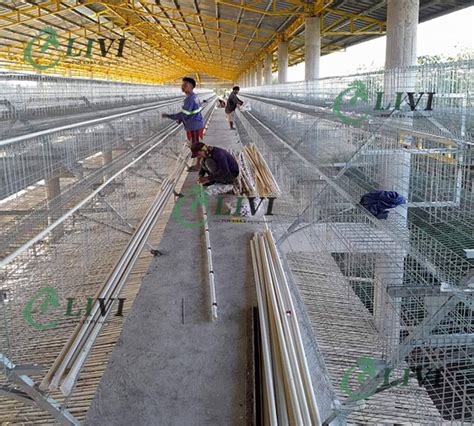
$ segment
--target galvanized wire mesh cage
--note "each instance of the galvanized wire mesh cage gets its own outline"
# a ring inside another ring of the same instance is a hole
[[[3,368],[0,380],[5,390],[17,390],[6,364],[25,365],[40,364],[44,370],[30,375],[39,382],[51,365],[78,324],[86,319],[98,292],[149,209],[172,176],[177,180],[189,156],[183,128],[160,116],[180,109],[182,101],[176,91],[141,85],[112,84],[79,80],[65,79],[70,87],[97,89],[97,102],[105,93],[115,97],[114,88],[126,95],[130,105],[137,104],[126,111],[106,110],[103,117],[68,123],[55,128],[26,133],[0,141],[0,222],[2,232],[0,270],[0,351]],[[66,397],[57,392],[45,392],[82,420],[100,378],[109,352],[104,347],[113,347],[120,331],[124,312],[130,308],[139,280],[132,279],[121,295],[123,302],[116,301],[99,341],[102,350],[94,352],[86,368],[86,374],[80,378],[73,393]],[[2,421],[51,422],[52,418],[35,406],[25,408],[21,403],[2,398],[0,417]],[[52,78],[51,105],[57,106],[70,101],[60,93],[54,98],[52,89],[62,85]],[[56,117],[57,109],[52,109],[47,117]],[[68,108],[66,117],[75,117]],[[212,104],[203,111],[208,116]],[[110,300],[105,300],[105,308],[110,307]],[[209,98],[210,93],[203,93],[203,98]]]
[[[428,423],[473,422],[474,368],[472,360],[474,345],[473,260],[468,257],[474,247],[473,198],[472,83],[472,61],[418,67],[281,85],[256,87],[242,90],[250,111],[240,113],[240,122],[266,158],[284,192],[274,210],[279,220],[272,219],[272,226],[309,313],[317,341],[337,396],[344,404],[349,422],[376,423],[382,421]],[[360,203],[363,195],[377,191],[397,191],[407,202],[389,210],[387,219],[378,218]],[[365,400],[365,407],[353,405],[356,400]],[[367,357],[368,368],[357,364]],[[356,370],[367,375],[359,381]]]

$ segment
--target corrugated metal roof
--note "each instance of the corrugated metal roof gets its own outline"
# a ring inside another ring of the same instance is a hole
[[[299,0],[278,1],[274,0],[138,0],[127,2],[120,0],[14,0],[0,2],[0,67],[34,71],[39,69],[24,59],[24,52],[30,42],[37,38],[31,49],[34,61],[41,65],[51,64],[51,58],[61,58],[57,65],[42,71],[70,75],[91,75],[128,80],[159,82],[172,81],[184,74],[197,73],[203,81],[208,75],[221,80],[232,80],[249,67],[268,50],[274,51],[282,36],[290,40],[290,65],[304,60],[304,16],[309,13],[321,12],[322,18],[322,55],[385,34],[386,0],[319,0],[315,2]],[[471,0],[420,0],[420,22],[472,5]],[[126,38],[126,45],[123,57],[114,56],[118,40],[105,57],[99,45],[99,38],[112,39]],[[51,27],[60,45],[41,50],[45,39],[37,36],[47,27]],[[88,48],[89,39],[94,39],[93,48]],[[73,46],[68,48],[69,39],[73,39]]]

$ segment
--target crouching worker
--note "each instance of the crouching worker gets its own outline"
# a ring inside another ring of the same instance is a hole
[[[202,159],[199,175],[199,182],[206,186],[217,184],[234,184],[235,181],[239,174],[239,166],[231,153],[222,148],[206,145],[200,142],[191,147],[192,154],[192,158],[198,158]]]

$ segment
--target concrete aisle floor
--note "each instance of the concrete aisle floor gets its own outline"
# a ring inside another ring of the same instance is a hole
[[[88,414],[86,425],[242,425],[251,422],[253,379],[251,372],[253,362],[251,350],[252,337],[250,315],[251,308],[256,305],[254,284],[249,245],[249,240],[254,231],[263,227],[261,223],[231,223],[222,221],[225,216],[213,216],[209,224],[214,266],[219,319],[213,323],[210,318],[210,302],[203,228],[186,228],[171,218],[159,248],[165,254],[153,260],[108,365]],[[216,109],[205,137],[207,144],[240,150],[237,132],[229,130],[223,109]],[[189,201],[183,206],[182,215],[188,222],[201,221],[200,209],[191,210]],[[197,173],[190,173],[181,192],[185,193],[196,183]],[[210,212],[214,211],[215,200],[210,199]]]

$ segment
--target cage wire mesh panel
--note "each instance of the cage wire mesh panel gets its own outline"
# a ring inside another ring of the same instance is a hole
[[[2,233],[1,248],[0,353],[16,364],[41,364],[43,371],[30,376],[38,383],[50,367],[73,330],[89,310],[98,290],[119,257],[167,178],[183,164],[189,153],[183,129],[171,121],[162,118],[160,114],[174,112],[181,107],[182,98],[168,100],[176,93],[149,86],[117,85],[117,95],[121,90],[136,107],[125,115],[117,115],[115,109],[99,123],[86,121],[78,127],[53,130],[46,134],[27,133],[20,137],[0,140],[1,211],[0,220]],[[83,418],[95,389],[88,381],[98,383],[106,361],[94,357],[88,367],[91,377],[80,377],[76,391],[66,398],[56,391],[49,394],[79,418]],[[1,396],[0,416],[1,422],[52,423],[52,416],[41,410]],[[119,332],[123,319],[122,305],[117,301],[103,331],[104,336]],[[59,92],[55,98],[51,84],[51,117],[56,116],[58,105],[69,100]],[[0,378],[4,389],[13,390],[17,387],[8,378],[9,373],[4,367]],[[77,82],[78,95],[84,84],[92,90],[95,83],[65,79],[72,88]],[[97,102],[103,94],[113,95],[113,84],[102,89],[98,81]],[[204,112],[207,117],[214,105],[210,101]],[[201,92],[202,99],[212,99],[212,93]],[[148,100],[153,100],[154,105],[150,108]],[[105,345],[101,352],[110,352]],[[149,88],[150,98],[144,97]]]
[[[284,193],[274,209],[271,225],[288,263],[289,271],[304,301],[334,389],[343,406],[339,413],[351,423],[408,422],[427,424],[471,424],[473,420],[474,376],[473,354],[474,344],[473,261],[466,253],[474,248],[473,195],[473,167],[472,60],[454,63],[415,67],[343,77],[244,89],[242,94],[248,108],[239,114],[240,125],[263,153]],[[360,203],[362,195],[381,190],[398,192],[407,202],[389,210],[387,219],[379,219]]]
[[[5,138],[52,126],[62,122],[66,117],[70,120],[77,120],[85,115],[95,118],[110,109],[124,109],[138,105],[148,104],[175,97],[181,97],[181,90],[177,87],[140,84],[130,84],[99,80],[71,78],[42,75],[34,75],[0,72],[0,134]]]

